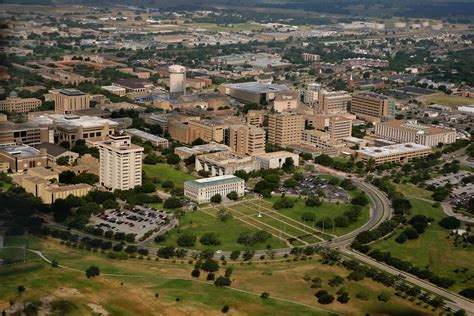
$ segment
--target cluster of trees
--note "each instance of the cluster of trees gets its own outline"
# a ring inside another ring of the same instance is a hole
[[[437,276],[431,271],[427,268],[421,269],[414,266],[409,262],[392,256],[390,252],[385,252],[378,250],[373,250],[367,254],[378,261],[383,262],[396,268],[414,275],[424,280],[428,280],[432,283],[443,288],[448,288],[453,285],[455,281],[451,279]]]
[[[255,184],[254,190],[255,192],[260,194],[265,197],[271,197],[271,192],[276,190],[279,186],[280,182],[280,177],[278,173],[278,170],[274,169],[276,170],[267,170],[268,172],[262,176],[262,180],[261,180]]]
[[[364,162],[360,161],[354,163],[353,161],[340,159],[334,159],[329,156],[325,154],[323,154],[314,158],[314,162],[334,169],[339,170],[346,172],[354,172],[360,174],[364,173]]]
[[[157,251],[156,255],[161,258],[168,259],[174,257],[178,258],[182,258],[186,256],[187,252],[185,249],[176,248],[172,246],[164,246],[166,247],[162,247]]]
[[[403,243],[408,240],[413,240],[418,238],[421,233],[422,235],[429,224],[434,219],[429,218],[424,215],[415,215],[408,221],[409,227],[405,228],[399,236],[394,240],[398,243]]]
[[[60,183],[69,184],[74,184],[85,183],[91,185],[93,185],[99,182],[99,176],[95,174],[86,172],[83,172],[76,175],[76,173],[70,170],[62,171],[59,175],[59,181]]]
[[[295,203],[293,200],[283,196],[273,204],[273,208],[277,210],[284,209],[294,208]]]
[[[237,240],[237,243],[247,246],[252,246],[259,243],[263,243],[267,241],[267,240],[271,238],[271,234],[263,230],[258,230],[260,231],[256,231],[252,232],[253,231],[242,232],[239,236]]]
[[[298,183],[304,179],[304,176],[300,173],[294,173],[292,177],[284,181],[283,185],[288,188],[295,188],[298,184]]]

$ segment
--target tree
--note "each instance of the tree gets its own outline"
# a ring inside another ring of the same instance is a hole
[[[232,275],[233,269],[232,267],[228,267],[227,269],[226,267],[225,273],[225,277],[230,277]]]
[[[309,196],[305,201],[305,205],[311,207],[315,207],[320,206],[322,205],[322,201],[316,196]]]
[[[210,201],[213,203],[221,203],[222,199],[222,196],[219,194],[215,194],[215,195],[211,197]]]
[[[179,198],[175,197],[171,197],[166,200],[165,201],[163,207],[169,209],[174,209],[182,207],[182,202]]]
[[[23,295],[26,289],[25,288],[23,285],[19,285],[17,289],[19,294],[22,295]]]
[[[154,165],[158,163],[160,158],[153,153],[151,153],[146,156],[143,161],[145,164]]]
[[[60,158],[56,159],[56,164],[61,166],[65,166],[69,165],[69,157],[58,157]]]
[[[230,309],[228,305],[226,305],[228,304],[224,305],[221,311],[223,313],[227,313],[229,310]]]
[[[198,138],[194,140],[191,144],[192,146],[201,145],[205,144],[204,140],[202,140],[202,139],[198,137]]]
[[[236,251],[232,251],[230,255],[230,259],[233,260],[237,260],[240,256],[241,252],[237,250]]]
[[[456,229],[460,227],[461,223],[456,217],[452,216],[447,216],[449,217],[444,217],[439,223],[440,226],[447,229]]]
[[[193,271],[192,269],[191,276],[194,278],[199,278],[200,274],[200,270],[196,269],[194,269]]]
[[[474,299],[474,287],[468,287],[470,288],[466,288],[459,292],[459,294],[470,299]]]
[[[181,159],[180,158],[177,154],[171,153],[173,154],[170,154],[166,155],[167,163],[171,165],[174,165],[179,163]]]
[[[260,298],[264,299],[268,299],[270,296],[271,295],[267,292],[263,292],[262,294],[261,292]]]
[[[361,193],[359,194],[351,200],[351,203],[355,205],[365,206],[366,205],[370,202],[366,194],[365,193]]]
[[[282,166],[282,169],[287,173],[292,173],[294,170],[294,162],[292,158],[291,157],[287,157],[285,160],[285,161]]]
[[[345,279],[339,276],[335,276],[327,282],[332,287],[337,287],[343,284]]]
[[[210,274],[209,272],[206,278],[207,281],[214,281],[215,279],[215,274],[211,272]]]
[[[59,175],[59,182],[61,183],[68,184],[72,184],[73,182],[73,180],[76,176],[74,172],[70,170],[68,170],[61,172]]]
[[[237,170],[234,174],[235,176],[240,178],[246,181],[248,181],[250,177],[246,171],[244,170]]]
[[[349,294],[348,292],[342,292],[337,299],[337,301],[341,303],[342,304],[346,304],[348,303],[350,299]]]
[[[378,298],[378,300],[383,302],[387,302],[391,299],[391,295],[392,296],[390,292],[384,291],[383,292],[379,294],[377,298]]]
[[[213,232],[208,232],[210,233],[204,233],[199,240],[201,244],[206,245],[212,245],[217,246],[215,245],[220,245],[221,243],[217,236],[217,234]]]
[[[283,184],[286,188],[295,188],[298,184],[298,183],[294,178],[290,178],[286,180],[285,180]]]
[[[193,247],[195,244],[196,240],[196,236],[187,234],[183,234],[185,235],[182,235],[177,238],[177,242],[178,246],[183,247]]]
[[[175,248],[171,246],[164,246],[166,247],[159,248],[157,252],[157,255],[158,257],[167,259],[173,257],[175,253]]]
[[[232,282],[229,278],[223,276],[219,276],[214,282],[214,284],[218,287],[230,286]]]
[[[219,270],[219,266],[217,262],[215,260],[211,259],[206,259],[202,265],[201,264],[201,269],[207,272],[215,272]]]
[[[217,213],[217,217],[220,221],[225,222],[226,222],[232,219],[233,217],[232,213],[231,212],[224,209],[220,209]]]
[[[227,198],[229,198],[231,200],[236,200],[234,201],[238,200],[238,193],[235,191],[233,191],[227,194]]]
[[[90,266],[90,267],[86,269],[85,273],[87,278],[92,278],[100,275],[100,269],[96,266]]]

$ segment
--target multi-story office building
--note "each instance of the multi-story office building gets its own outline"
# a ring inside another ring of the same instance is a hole
[[[47,167],[47,153],[46,149],[39,149],[25,145],[7,145],[0,148],[0,163],[9,163],[9,168],[14,172],[22,172],[27,170],[31,168],[40,167]]]
[[[0,144],[15,144],[36,145],[45,142],[52,142],[53,140],[52,131],[51,134],[47,126],[41,126],[37,124],[31,123],[12,123],[8,122],[0,125]]]
[[[318,148],[329,148],[334,146],[335,142],[331,138],[330,134],[327,133],[322,131],[316,130],[312,129],[314,130],[304,130],[302,136],[302,141],[305,142],[315,145]]]
[[[188,124],[190,129],[191,137],[191,142],[196,139],[200,138],[206,142],[210,142],[212,141],[220,143],[224,141],[224,131],[229,125],[221,121],[215,120],[191,120]]]
[[[429,125],[424,125],[420,124],[415,120],[396,120],[394,121],[386,122],[375,125],[375,137],[389,140],[400,143],[410,142],[428,146],[436,146],[441,143],[444,144],[449,144],[456,141],[456,130],[454,129],[439,126]]]
[[[315,128],[319,130],[327,132],[329,135],[331,140],[342,140],[343,138],[350,137],[352,132],[352,120],[346,116],[334,115],[316,115],[312,123]]]
[[[390,162],[401,163],[405,163],[411,161],[412,159],[425,157],[431,153],[432,153],[431,147],[414,143],[403,143],[393,145],[378,147],[365,147],[357,151],[357,160],[367,162],[370,160],[374,161],[376,165]]]
[[[184,195],[194,201],[201,203],[210,202],[210,200],[214,195],[219,194],[223,197],[232,192],[236,192],[239,196],[243,196],[245,191],[245,182],[244,180],[232,175],[224,175],[220,176],[202,179],[186,181],[184,184]]]
[[[380,122],[383,118],[394,114],[394,101],[385,96],[378,94],[370,92],[361,92],[361,93],[352,94],[352,98],[350,112],[354,114],[358,117],[367,121],[374,122]]]
[[[295,91],[289,91],[287,92],[283,92],[276,94],[276,95],[273,102],[273,109],[277,112],[282,113],[280,112],[286,111],[293,110],[297,108],[299,104],[299,93]]]
[[[320,55],[316,54],[308,53],[303,53],[302,56],[303,60],[306,61],[320,61]]]
[[[350,107],[352,97],[348,92],[344,91],[337,91],[329,92],[322,89],[319,93],[319,110],[325,113],[332,114],[342,113],[346,113]]]
[[[235,153],[230,151],[221,151],[197,156],[195,160],[195,170],[199,172],[202,170],[210,173],[211,176],[230,175],[234,174],[236,171],[241,170],[248,172],[254,171],[259,169],[259,166],[254,156],[248,156],[240,154]]]
[[[11,95],[4,100],[0,100],[0,111],[26,113],[40,106],[41,104],[41,100],[36,98],[20,98],[15,95]]]
[[[50,129],[54,131],[54,142],[59,144],[63,142],[69,142],[72,146],[78,140],[83,139],[93,141],[98,141],[105,140],[108,135],[112,135],[116,130],[119,124],[116,122],[109,119],[103,119],[98,117],[92,116],[63,115],[57,114],[51,114],[49,115],[43,115],[31,118],[31,121],[43,126],[49,126]]]
[[[138,129],[132,128],[131,129],[127,129],[123,132],[131,136],[134,136],[140,139],[145,142],[149,142],[154,146],[159,148],[164,149],[169,147],[169,141],[165,138],[149,133],[143,131]]]
[[[91,96],[79,90],[75,89],[60,89],[56,90],[50,90],[47,97],[55,102],[55,113],[64,114],[68,114],[74,111],[89,109],[90,105],[90,100]]]
[[[301,141],[302,132],[304,128],[304,117],[301,115],[293,113],[286,112],[281,114],[273,114],[269,115],[268,120],[268,142],[277,146],[284,147],[290,144],[297,143]]]
[[[231,125],[225,132],[225,139],[224,143],[230,147],[233,151],[239,154],[253,155],[263,153],[265,152],[265,133],[263,129],[247,124],[240,125]]]
[[[258,127],[262,127],[264,122],[264,111],[254,110],[249,110],[246,116],[246,122],[251,125]]]
[[[142,158],[143,148],[131,143],[131,137],[127,135],[110,135],[108,140],[97,143],[100,154],[100,167],[99,176],[101,185],[110,190],[128,190],[133,188],[142,184]]]
[[[321,84],[317,83],[309,83],[307,89],[303,91],[303,102],[312,106],[319,102],[319,92],[321,89]]]

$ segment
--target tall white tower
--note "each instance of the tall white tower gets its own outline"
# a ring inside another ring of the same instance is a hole
[[[168,69],[168,70],[170,74],[170,93],[185,93],[186,91],[186,68],[182,66],[178,65],[171,65]]]

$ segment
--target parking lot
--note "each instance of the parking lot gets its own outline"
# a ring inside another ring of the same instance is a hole
[[[437,177],[426,181],[427,186],[428,185],[433,185],[436,187],[445,186],[446,184],[450,184],[454,186],[462,185],[461,180],[465,177],[473,175],[473,174],[474,173],[462,170],[454,174],[450,174],[442,176]]]
[[[170,213],[152,208],[136,206],[131,210],[108,210],[91,218],[92,223],[95,227],[104,229],[104,231],[111,230],[115,232],[122,232],[126,234],[136,234],[136,241],[147,232],[151,230],[160,229],[167,225],[173,215]]]
[[[324,197],[326,199],[330,200],[349,201],[350,198],[347,192],[342,188],[336,185],[329,184],[329,180],[323,179],[316,175],[311,175],[306,177],[294,188],[287,188],[282,185],[278,188],[280,193],[284,193],[302,195],[311,195]]]
[[[447,184],[452,184],[451,199],[451,204],[452,204],[459,208],[465,208],[467,204],[470,200],[474,193],[474,183],[463,183],[462,180],[463,178],[474,175],[474,173],[462,170],[454,174],[450,174],[442,176],[437,177],[433,179],[426,181],[426,184],[435,186],[436,187],[444,186]]]

